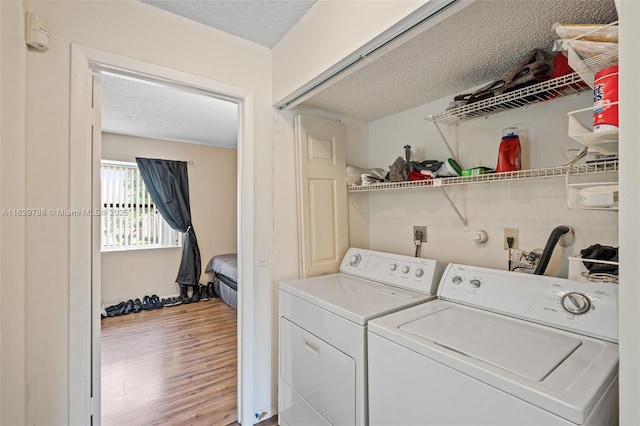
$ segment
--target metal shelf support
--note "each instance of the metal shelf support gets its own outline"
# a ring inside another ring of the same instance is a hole
[[[453,150],[442,130],[436,121],[433,122],[441,137],[449,151],[450,155],[450,157],[454,159],[457,163],[458,161],[457,156],[455,155]]]
[[[465,227],[466,228],[468,228],[468,223],[467,219],[463,216],[453,201],[448,194],[444,187],[440,187],[441,190],[444,195],[447,199],[453,209]]]

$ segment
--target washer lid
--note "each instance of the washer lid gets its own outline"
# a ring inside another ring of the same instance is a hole
[[[280,290],[285,291],[332,312],[360,325],[365,325],[370,319],[430,300],[436,297],[367,280],[340,273],[327,275],[280,283]]]
[[[531,380],[542,380],[550,373],[581,345],[581,340],[524,324],[515,323],[467,309],[451,307],[417,319],[398,327],[402,330],[473,358],[478,359]]]
[[[618,345],[613,343],[486,311],[442,300],[434,300],[374,319],[368,323],[368,331],[424,357],[477,380],[577,424],[583,424],[595,406],[617,377],[618,369]],[[447,380],[444,376],[433,380],[443,380]]]

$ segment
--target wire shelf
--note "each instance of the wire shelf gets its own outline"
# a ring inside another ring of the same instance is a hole
[[[592,88],[594,87],[595,74],[605,68],[618,64],[618,52],[617,43],[606,43],[615,46],[612,50],[597,54],[590,57],[583,57],[578,51],[580,50],[576,44],[581,42],[582,37],[600,31],[595,29],[569,40],[564,46],[567,53],[567,57],[569,66]],[[603,28],[617,26],[618,20],[604,26]],[[582,53],[588,53],[584,51]]]
[[[567,49],[569,65],[570,65],[592,89],[594,86],[595,75],[603,69],[618,64],[618,50],[605,53],[586,59],[582,59],[578,53],[572,48],[570,43]]]
[[[481,101],[476,102],[439,113],[427,116],[425,120],[448,125],[453,125],[505,111],[528,106],[533,104],[587,91],[591,89],[582,79],[578,73],[573,73],[500,95]]]
[[[427,180],[400,182],[388,182],[365,185],[351,186],[346,187],[348,192],[366,192],[405,189],[429,187],[442,187],[480,183],[500,182],[526,180],[561,177],[568,175],[574,176],[616,172],[618,171],[618,160],[608,161],[568,166],[561,166],[546,168],[532,169],[509,172],[485,174],[472,176],[440,178]]]

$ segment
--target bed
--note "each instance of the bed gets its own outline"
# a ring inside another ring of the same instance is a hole
[[[205,272],[214,274],[212,283],[215,294],[223,300],[227,304],[234,309],[237,309],[237,296],[238,280],[237,257],[237,253],[230,253],[213,256],[206,267]]]

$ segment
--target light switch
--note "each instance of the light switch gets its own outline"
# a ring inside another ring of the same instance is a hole
[[[268,266],[269,263],[268,248],[264,246],[260,246],[261,247],[258,247],[257,259],[257,263],[256,261],[257,266]]]

